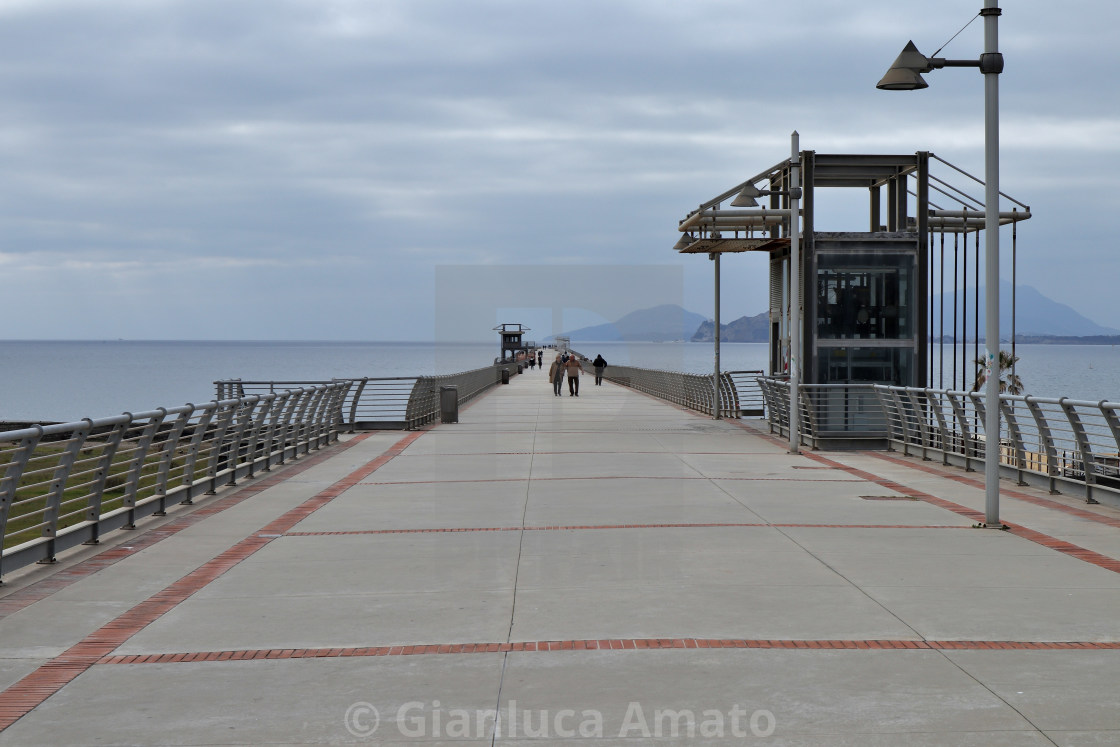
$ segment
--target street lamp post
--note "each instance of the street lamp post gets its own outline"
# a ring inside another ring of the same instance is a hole
[[[886,90],[914,90],[929,87],[920,74],[944,67],[978,67],[984,76],[985,86],[985,290],[986,294],[985,325],[986,346],[985,425],[986,442],[985,447],[985,523],[981,526],[1002,528],[999,516],[999,468],[1000,446],[999,383],[999,217],[998,213],[999,173],[998,75],[1003,71],[1003,57],[998,51],[998,18],[1002,13],[995,0],[986,0],[980,14],[984,19],[984,51],[979,60],[948,60],[941,58],[927,58],[918,51],[913,42],[909,42],[877,87]]]

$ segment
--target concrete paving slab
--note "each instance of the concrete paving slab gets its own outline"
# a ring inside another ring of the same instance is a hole
[[[879,738],[883,744],[910,744],[912,737],[930,744],[958,744],[957,737],[995,736],[995,740],[976,744],[1029,744],[1033,728],[1021,715],[938,653],[886,651],[673,650],[641,652],[569,652],[562,656],[540,657],[530,653],[511,653],[502,690],[502,705],[516,701],[517,710],[534,715],[561,708],[602,713],[602,736],[632,743],[659,739],[685,745],[706,737],[714,744],[746,743],[751,744],[860,744],[855,740]],[[732,733],[735,715],[741,733]],[[704,723],[709,733],[699,731]]]
[[[302,532],[489,527],[521,525],[531,481],[526,479],[505,481],[421,482],[384,485],[357,485],[298,523],[292,530]]]
[[[369,646],[487,642],[507,640],[514,594],[510,591],[484,592],[469,590],[454,592],[431,592],[270,597],[227,599],[188,600],[131,638],[115,652],[119,654],[224,650],[359,647]]]
[[[927,549],[928,543],[903,556],[876,552],[869,542],[866,551],[855,553],[819,553],[818,557],[855,584],[865,587],[900,586],[911,588],[942,587],[1013,589],[1096,589],[1105,592],[1120,591],[1120,574],[1095,566],[1061,553],[992,556],[988,551],[971,554],[947,554],[940,548]]]
[[[341,596],[374,593],[433,592],[513,590],[520,539],[516,532],[487,533],[457,532],[448,537],[440,533],[287,537],[276,539],[195,594],[194,599],[278,598],[304,595]]]
[[[908,499],[901,493],[859,481],[787,480],[715,480],[715,484],[762,519],[777,524],[860,525],[971,526],[972,521],[955,513],[922,501]]]
[[[515,640],[548,640],[638,638],[798,639],[803,640],[840,639],[916,639],[920,636],[883,606],[855,587],[828,585],[812,587],[688,583],[680,585],[654,584],[624,588],[616,586],[525,589],[519,590],[511,638]]]
[[[1080,730],[1120,734],[1120,692],[1117,688],[1117,673],[1120,669],[1120,651],[949,651],[945,655],[1021,713],[1039,728],[1046,732]]]
[[[55,601],[47,599],[0,619],[0,659],[18,659],[50,657],[57,656],[87,635],[106,624],[131,607],[133,603],[126,601]]]
[[[509,432],[490,430],[483,432],[456,432],[449,430],[433,430],[414,441],[404,450],[403,456],[416,456],[436,454],[482,454],[523,452],[532,448],[534,438],[530,432]]]
[[[446,721],[436,730],[433,714],[458,709],[493,712],[502,671],[502,654],[482,654],[458,657],[372,657],[295,659],[266,661],[117,665],[95,667],[0,735],[0,745],[56,747],[61,744],[140,745],[263,745],[491,743],[489,732],[481,738],[447,736]]]
[[[899,558],[914,554],[933,556],[951,556],[970,555],[976,557],[978,563],[995,561],[999,559],[1032,556],[1056,557],[1058,553],[1046,547],[1006,532],[968,529],[930,529],[901,527],[886,529],[853,527],[838,531],[825,527],[785,527],[782,532],[808,550],[822,557],[856,551],[865,555],[880,554],[885,562],[887,557]]]
[[[399,456],[383,466],[363,482],[370,483],[412,482],[419,481],[437,481],[441,479],[469,480],[528,479],[534,457],[530,454],[451,455],[434,454],[436,455]]]
[[[838,470],[813,470],[809,473],[798,469],[813,465],[806,464],[804,458],[791,455],[784,456],[769,454],[686,453],[679,456],[683,461],[693,467],[698,472],[713,479],[730,478],[764,479],[769,478],[806,479],[825,473],[830,481],[843,482],[863,482],[860,477]]]
[[[9,687],[25,677],[50,660],[49,658],[39,658],[28,657],[24,658],[14,658],[10,659],[0,658],[0,691]]]
[[[624,461],[615,454],[601,452],[608,448],[609,438],[604,436],[588,437],[596,453],[582,454],[548,453],[535,455],[532,461],[532,479],[567,478],[614,478],[618,477],[661,478],[703,477],[701,473],[689,466],[677,457],[658,454],[630,454]]]
[[[929,640],[983,640],[1006,641],[1120,641],[1120,630],[1115,623],[1115,613],[1120,607],[1120,593],[1111,590],[1056,588],[975,588],[955,586],[909,588],[895,586],[863,587],[863,591]]]
[[[751,523],[764,521],[709,480],[654,478],[618,479],[606,481],[597,479],[535,480],[529,486],[525,521],[528,526],[587,525],[681,523]]]

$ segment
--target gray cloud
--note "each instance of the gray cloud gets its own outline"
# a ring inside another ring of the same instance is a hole
[[[689,208],[787,156],[790,131],[800,130],[803,147],[821,152],[909,152],[930,149],[976,174],[982,173],[982,81],[973,70],[937,71],[927,92],[889,95],[873,85],[908,38],[930,54],[976,14],[980,0],[950,0],[930,9],[884,0],[855,4],[830,0],[761,4],[713,0],[678,3],[622,0],[545,3],[517,1],[133,0],[0,0],[0,154],[6,167],[0,190],[0,314],[35,312],[11,337],[89,337],[426,338],[433,332],[435,268],[450,265],[680,265],[686,306],[711,314],[710,262],[672,254],[676,222]],[[1002,187],[1034,208],[1035,217],[1021,229],[1019,277],[1100,322],[1120,327],[1108,280],[1116,271],[1109,221],[1117,181],[1120,105],[1102,77],[1115,67],[1117,6],[1094,7],[1093,24],[1051,2],[1009,2],[1000,24],[1007,69],[1001,80]],[[765,263],[754,256],[723,263],[725,319],[765,309]],[[976,22],[943,51],[949,57],[978,56],[982,24]],[[299,316],[269,317],[281,302],[299,304]],[[859,222],[845,197],[830,216]],[[1049,259],[1062,246],[1061,267]]]

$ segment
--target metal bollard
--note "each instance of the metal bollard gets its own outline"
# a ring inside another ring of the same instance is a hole
[[[440,386],[440,401],[441,423],[458,423],[458,390],[456,386]]]

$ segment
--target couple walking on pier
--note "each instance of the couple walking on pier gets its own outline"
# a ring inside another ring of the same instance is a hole
[[[556,357],[550,367],[549,374],[549,380],[553,384],[554,396],[561,396],[562,384],[566,374],[569,390],[569,396],[579,396],[579,379],[581,368],[580,360],[575,353],[557,353]],[[601,355],[598,355],[593,363],[595,370],[595,385],[601,385],[603,372],[607,364]]]

